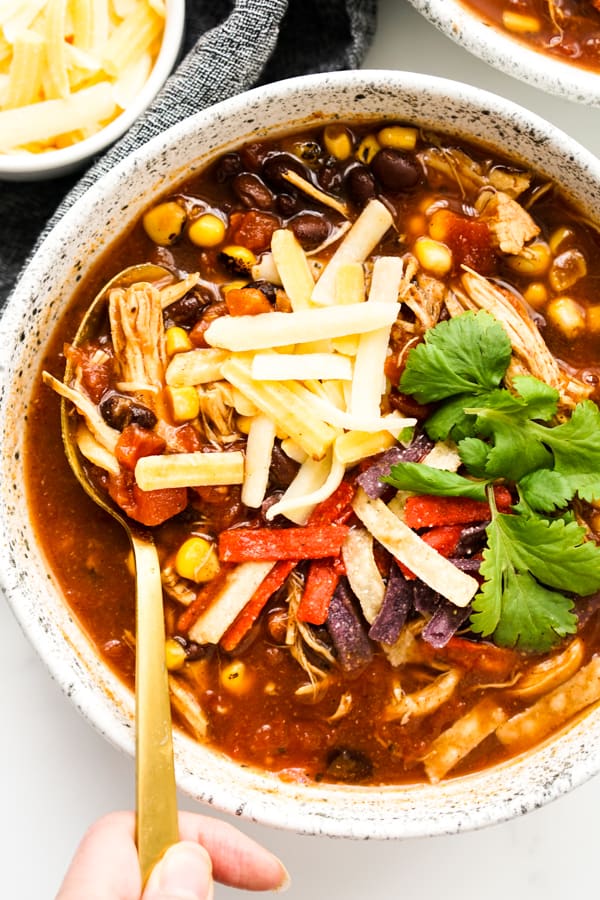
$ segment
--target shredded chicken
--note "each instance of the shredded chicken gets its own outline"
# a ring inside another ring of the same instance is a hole
[[[200,403],[200,410],[198,419],[208,440],[219,445],[233,442],[241,437],[235,425],[236,418],[231,389],[227,382],[213,382],[206,385],[197,386]]]
[[[399,685],[395,690],[393,698],[384,711],[384,721],[400,720],[403,725],[411,719],[424,717],[434,712],[449,700],[456,689],[462,677],[461,670],[454,668],[440,675],[431,683],[409,694],[405,693]]]
[[[197,595],[197,591],[192,589],[187,581],[179,576],[172,565],[168,565],[161,569],[161,579],[164,591],[173,599],[186,606],[196,599]]]
[[[415,315],[424,330],[432,328],[438,323],[447,293],[447,289],[443,282],[419,270],[416,276],[416,281],[411,282],[405,294],[401,298]]]
[[[503,253],[512,254],[518,254],[522,252],[527,242],[537,236],[540,231],[539,227],[530,215],[518,202],[502,191],[485,190],[479,195],[476,205],[480,219],[487,224],[495,243]]]
[[[185,721],[195,738],[200,741],[205,740],[208,730],[208,720],[194,692],[185,684],[184,680],[169,673],[169,686],[172,704],[178,713]]]
[[[151,395],[163,387],[166,362],[164,343],[164,331],[160,293],[152,284],[141,282],[126,288],[115,288],[109,292],[109,311],[112,339],[115,352],[115,359],[119,368],[118,376],[121,381],[134,383],[139,386],[146,384]]]
[[[304,582],[303,578],[294,571],[288,579],[288,621],[285,642],[290,649],[292,655],[307,674],[313,692],[318,692],[327,679],[327,668],[318,664],[313,659],[321,658],[328,666],[335,665],[335,660],[331,652],[315,635],[311,628],[298,620],[296,612],[302,596]],[[306,693],[304,686],[301,693]]]
[[[450,315],[455,316],[469,309],[475,310],[484,309],[491,313],[503,326],[512,344],[514,356],[507,373],[508,383],[517,375],[527,374],[532,375],[559,391],[561,404],[569,408],[589,396],[590,387],[575,380],[562,370],[548,348],[536,325],[529,315],[524,304],[520,304],[515,296],[469,268],[463,273],[460,286],[456,286],[446,303]]]
[[[160,296],[161,308],[165,308],[183,297],[199,282],[200,278],[199,273],[190,273],[185,278],[178,282],[164,286],[160,290]]]
[[[503,192],[515,199],[530,187],[531,177],[529,173],[508,169],[502,166],[494,166],[489,173],[489,181],[491,185],[499,191]]]

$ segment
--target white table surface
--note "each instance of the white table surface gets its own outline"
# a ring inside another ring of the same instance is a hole
[[[461,835],[399,842],[356,842],[301,836],[236,820],[237,825],[279,854],[291,872],[290,900],[407,898],[457,900],[551,899],[596,894],[600,810],[600,778],[596,778],[551,805],[508,823]],[[0,743],[0,797],[4,813],[0,833],[0,898],[15,900],[43,900],[54,897],[74,849],[86,827],[105,811],[133,806],[134,763],[104,741],[78,714],[51,678],[21,632],[5,602],[0,602],[0,707],[3,719]],[[422,71],[468,82],[506,96],[546,117],[600,156],[600,110],[596,112],[541,93],[497,72],[456,46],[401,0],[380,0],[378,30],[364,67]],[[240,896],[240,892],[218,886],[215,896],[220,900]],[[181,807],[201,811],[198,805],[182,796]]]

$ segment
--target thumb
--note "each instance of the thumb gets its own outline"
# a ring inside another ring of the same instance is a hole
[[[196,842],[182,841],[169,848],[163,857],[157,864],[151,874],[141,900],[212,900],[213,894],[212,863],[207,851]]]

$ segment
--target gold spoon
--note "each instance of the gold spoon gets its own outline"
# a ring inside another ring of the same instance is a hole
[[[165,636],[163,602],[159,559],[151,534],[122,514],[106,495],[98,491],[83,468],[74,433],[74,418],[69,412],[69,405],[63,398],[61,406],[61,429],[66,456],[74,474],[90,498],[112,516],[125,528],[131,543],[135,564],[136,602],[136,672],[135,676],[136,722],[136,838],[143,885],[165,850],[179,839],[168,676],[165,660]],[[72,343],[76,348],[97,335],[100,323],[106,313],[109,290],[118,287],[127,287],[137,282],[154,282],[169,276],[170,272],[159,266],[143,264],[127,268],[110,280],[97,295],[83,318]],[[74,375],[71,364],[67,363],[64,381],[68,385]]]

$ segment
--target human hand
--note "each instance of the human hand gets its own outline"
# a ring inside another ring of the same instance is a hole
[[[253,891],[286,889],[289,881],[287,873],[280,861],[267,850],[231,825],[209,817],[187,812],[179,812],[180,842],[169,849],[152,872],[143,893],[135,839],[135,818],[132,812],[116,812],[105,816],[92,825],[80,843],[55,900],[140,900],[212,900],[214,879],[227,886]]]

